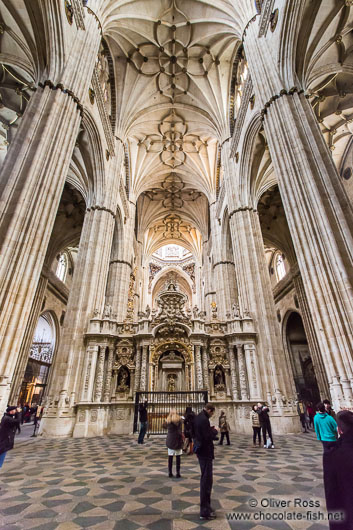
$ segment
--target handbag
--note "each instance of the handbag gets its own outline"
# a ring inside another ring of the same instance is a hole
[[[182,448],[183,452],[187,453],[188,452],[189,444],[189,438],[185,438],[183,441],[183,445]]]
[[[271,448],[272,444],[272,442],[270,438],[267,438],[266,445],[267,450],[269,448]]]

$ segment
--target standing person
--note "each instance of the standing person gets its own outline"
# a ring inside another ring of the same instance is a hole
[[[307,410],[309,418],[309,429],[311,426],[314,430],[314,421],[315,411],[313,407],[312,402],[309,402],[307,405]]]
[[[217,437],[217,429],[210,426],[210,419],[215,412],[215,408],[212,404],[208,403],[200,413],[196,416],[194,425],[195,431],[195,439],[194,452],[196,452],[199,462],[201,472],[200,485],[200,520],[207,520],[215,519],[216,515],[211,507],[211,495],[213,480],[213,470],[214,448],[213,442]]]
[[[180,471],[180,461],[182,453],[183,440],[182,427],[182,419],[177,413],[175,409],[170,411],[170,412],[165,423],[164,422],[163,427],[168,429],[168,432],[166,441],[166,445],[168,449],[168,470],[170,478],[174,477],[172,470],[173,468],[173,456],[176,456],[176,478],[181,478]]]
[[[143,401],[145,402],[139,405],[139,410],[140,430],[138,440],[138,444],[143,444],[144,442],[144,438],[147,431],[148,424],[147,405],[147,400]]]
[[[192,452],[194,433],[194,429],[195,413],[193,412],[191,407],[187,407],[185,412],[184,423],[184,433],[185,437],[189,442],[188,446],[189,454],[193,453]]]
[[[20,423],[20,419],[16,417],[17,410],[17,406],[8,406],[6,412],[3,417],[0,424],[0,468],[1,468],[5,459],[7,452],[12,449],[14,445],[14,441],[16,430]]]
[[[353,412],[346,410],[337,413],[337,421],[340,437],[331,450],[324,453],[323,458],[324,482],[327,511],[330,512],[342,513],[345,520],[337,522],[330,520],[330,530],[352,530],[353,526]]]
[[[337,428],[337,424],[334,418],[327,413],[325,405],[322,401],[317,406],[317,412],[314,418],[314,426],[318,440],[322,442],[324,452],[329,451],[336,443],[338,435]]]
[[[328,414],[335,419],[336,419],[336,414],[334,410],[331,405],[330,401],[328,399],[324,399],[323,402],[323,403],[325,406],[326,413]]]
[[[262,405],[262,403],[258,403],[258,409],[257,411],[259,415],[259,418],[262,431],[263,434],[264,448],[267,448],[267,433],[271,442],[271,448],[272,448],[276,447],[274,445],[272,433],[272,429],[270,420],[269,415],[269,407],[266,405]]]
[[[303,432],[305,433],[309,432],[308,428],[307,427],[306,415],[307,411],[306,410],[306,406],[303,400],[299,399],[297,403],[297,410],[302,427],[304,430]]]
[[[225,436],[227,440],[227,445],[230,445],[229,432],[230,431],[229,424],[227,421],[226,414],[222,410],[219,419],[219,426],[221,434],[221,438],[219,444],[219,445],[223,445],[223,442]]]
[[[258,443],[260,448],[261,444],[261,428],[259,415],[257,411],[258,409],[258,405],[254,404],[252,407],[251,414],[250,413],[253,432],[253,446],[256,447],[256,440],[258,437]]]

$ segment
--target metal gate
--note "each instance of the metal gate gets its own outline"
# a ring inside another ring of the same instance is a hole
[[[134,418],[133,433],[137,432],[139,428],[138,408],[140,403],[142,403],[147,399],[148,404],[147,408],[148,416],[148,427],[147,434],[166,434],[166,430],[162,426],[168,415],[171,409],[175,409],[179,415],[184,415],[186,407],[190,406],[197,415],[203,409],[208,400],[208,391],[190,391],[188,392],[137,392],[135,402]]]

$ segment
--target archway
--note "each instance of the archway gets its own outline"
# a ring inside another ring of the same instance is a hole
[[[56,327],[53,315],[49,312],[45,312],[39,317],[31,346],[28,360],[18,400],[21,405],[27,403],[31,406],[40,405],[48,382],[49,372],[54,356],[56,341]]]
[[[317,403],[320,399],[320,395],[312,360],[304,328],[302,319],[299,313],[295,312],[291,312],[285,322],[285,335],[291,363],[293,371],[294,380],[297,392],[302,399]]]

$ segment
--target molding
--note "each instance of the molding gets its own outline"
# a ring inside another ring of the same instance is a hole
[[[80,112],[81,117],[83,116],[83,112],[84,108],[79,99],[72,91],[66,88],[60,83],[59,82],[56,86],[51,80],[48,79],[42,83],[38,83],[38,86],[42,88],[44,90],[46,86],[53,90],[60,90],[65,94],[66,94],[73,99],[77,106],[77,108]]]
[[[73,11],[75,22],[78,28],[84,30],[85,30],[85,28],[84,19],[85,15],[83,7],[82,0],[71,0],[71,3]]]
[[[257,210],[251,207],[240,207],[237,209],[235,209],[229,213],[229,219],[235,214],[239,212],[248,211],[253,211],[255,214],[257,211]]]
[[[90,7],[86,6],[85,6],[87,9],[88,14],[89,14],[93,15],[97,22],[102,36],[103,36],[102,24],[101,23],[97,15],[96,14]]]
[[[128,261],[116,259],[114,260],[112,260],[108,263],[111,264],[117,263],[124,264],[130,267],[130,269],[133,269],[132,265]]]
[[[231,143],[231,148],[230,157],[235,158],[241,135],[246,115],[248,110],[249,102],[253,90],[253,86],[252,81],[250,75],[247,79],[239,110],[238,111],[235,123],[233,135]]]
[[[295,86],[293,87],[287,91],[286,89],[282,89],[279,94],[276,94],[269,99],[265,104],[263,109],[261,111],[261,115],[263,121],[264,117],[267,113],[267,109],[271,106],[274,101],[280,98],[285,95],[288,96],[292,96],[296,93],[299,95],[304,93],[304,90]]]
[[[103,94],[101,86],[98,79],[98,75],[96,65],[93,70],[92,81],[92,87],[94,91],[97,103],[98,110],[100,115],[107,144],[110,156],[115,156],[114,143],[114,136],[112,130],[112,126],[108,115],[105,107]]]
[[[282,278],[272,289],[275,305],[293,290],[295,291],[295,287],[293,279],[293,273],[292,275],[290,270],[283,279]]]
[[[235,266],[235,263],[232,261],[227,260],[225,261],[220,261],[213,265],[213,269],[219,265],[231,265]]]
[[[258,16],[260,16],[259,13],[256,13],[247,23],[243,31],[242,38],[242,42],[244,42],[244,39],[246,35],[246,32],[250,24],[255,21]]]
[[[104,207],[105,206],[93,205],[95,206],[91,206],[86,209],[86,212],[97,210],[101,211],[105,211],[111,214],[115,220],[116,215],[113,211],[108,208]]]
[[[270,21],[271,16],[275,2],[275,0],[265,0],[262,6],[260,18],[259,28],[259,32],[258,37],[261,38],[262,36],[266,37]]]

